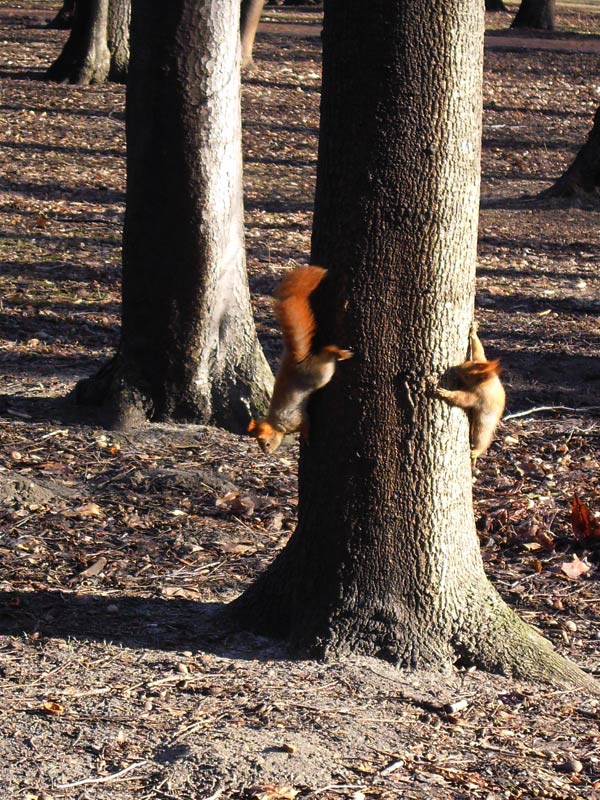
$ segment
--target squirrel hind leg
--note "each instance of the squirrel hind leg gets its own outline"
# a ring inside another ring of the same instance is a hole
[[[353,357],[354,353],[350,350],[346,349],[342,349],[335,345],[329,345],[322,348],[319,355],[326,357],[328,356],[333,358],[338,361],[347,360]]]

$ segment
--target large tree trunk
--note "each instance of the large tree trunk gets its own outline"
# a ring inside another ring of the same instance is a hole
[[[84,85],[104,83],[108,78],[122,82],[126,79],[129,54],[129,24],[131,0],[77,0],[70,34],[61,53],[48,70],[45,77],[58,82]]]
[[[597,194],[600,188],[600,106],[595,113],[593,126],[584,145],[580,149],[572,163],[559,179],[549,188],[541,193],[539,197],[583,197]]]
[[[273,379],[256,336],[246,276],[243,225],[239,47],[238,25],[239,5],[235,0],[172,0],[168,3],[134,0],[132,8],[132,53],[127,93],[127,190],[123,253],[123,291],[122,334],[119,352],[108,369],[79,387],[79,399],[105,403],[115,426],[127,427],[147,418],[217,423],[239,432],[246,429],[250,417],[265,413]]]
[[[253,49],[256,32],[258,27],[265,0],[241,0],[240,11],[240,30],[242,54],[241,66],[243,70],[251,66],[253,59]]]
[[[61,53],[47,71],[46,77],[57,82],[71,83],[84,85],[104,82],[108,77],[110,66],[110,54],[107,43],[107,25],[109,0],[77,0],[71,31]]]
[[[319,302],[318,326],[325,339],[351,347],[356,355],[314,399],[310,413],[310,441],[301,452],[299,522],[290,542],[268,569],[233,606],[233,611],[253,630],[286,638],[303,650],[321,656],[353,652],[383,657],[404,666],[425,667],[461,660],[488,669],[538,679],[595,684],[552,650],[548,642],[519,620],[490,585],[484,573],[473,517],[467,416],[432,397],[430,387],[450,366],[465,360],[473,308],[479,189],[483,36],[483,5],[466,0],[347,0],[326,0],[323,34],[323,80],[319,155],[312,260],[331,269],[334,292]]]
[[[555,0],[521,0],[521,4],[516,16],[511,25],[511,28],[527,28],[551,31],[555,31]]]

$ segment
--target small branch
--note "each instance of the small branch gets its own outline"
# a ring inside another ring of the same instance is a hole
[[[546,406],[536,407],[504,416],[502,421],[507,421],[513,419],[520,418],[537,413],[550,411],[581,412],[600,411],[600,406],[590,406],[579,408],[568,407],[559,405],[560,406]]]
[[[148,763],[147,758],[143,760],[132,764],[120,771],[107,776],[95,778],[86,778],[78,781],[62,784],[56,784],[55,788],[60,789],[65,789],[79,786],[89,784],[105,783],[119,779],[126,774],[131,771],[147,764]]]

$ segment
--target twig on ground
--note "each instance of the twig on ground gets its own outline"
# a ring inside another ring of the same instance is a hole
[[[600,411],[600,406],[590,406],[577,408],[559,405],[555,406],[544,406],[536,407],[504,416],[502,421],[506,421],[531,415],[537,413],[553,411],[578,412],[576,413],[595,411]]]
[[[120,771],[109,775],[96,778],[86,778],[78,781],[62,784],[56,784],[54,788],[61,789],[65,789],[88,784],[106,783],[111,781],[118,780],[131,771],[147,764],[148,763],[147,758],[143,760],[132,764]]]

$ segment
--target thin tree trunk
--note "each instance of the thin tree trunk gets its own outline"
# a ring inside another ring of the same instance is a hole
[[[318,301],[318,327],[325,340],[351,347],[356,355],[314,399],[310,413],[310,441],[301,452],[299,525],[284,551],[231,608],[253,630],[290,639],[294,646],[320,656],[335,656],[349,651],[378,656],[408,667],[436,666],[459,660],[522,677],[598,687],[576,667],[555,654],[547,641],[522,623],[504,603],[485,577],[473,517],[467,416],[434,398],[431,389],[449,367],[465,360],[473,307],[478,207],[484,6],[465,0],[347,0],[326,0],[323,34],[323,83],[312,261],[330,268],[334,291]]]
[[[595,113],[593,126],[584,145],[580,149],[572,163],[559,179],[549,188],[539,194],[540,198],[561,197],[582,197],[596,195],[600,188],[600,106]]]
[[[516,16],[511,25],[511,28],[528,28],[540,30],[555,31],[555,0],[521,0],[521,4]]]
[[[75,10],[76,0],[64,0],[63,4],[55,16],[48,24],[48,28],[54,29],[65,30],[70,29],[72,26]]]
[[[246,275],[243,230],[240,88],[239,4],[234,0],[172,0],[168,3],[136,0],[132,4],[131,59],[127,93],[127,195],[123,251],[123,288],[122,333],[119,351],[109,368],[79,386],[78,395],[81,401],[103,403],[114,426],[125,427],[139,424],[146,419],[212,422],[241,433],[251,417],[265,412],[273,379],[256,336]]]
[[[254,42],[265,0],[241,0],[240,11],[240,30],[242,54],[241,67],[244,70],[250,67],[253,61],[253,50]]]
[[[131,7],[131,0],[110,0],[107,29],[107,42],[111,56],[109,79],[113,81],[122,83],[126,83],[130,55],[129,42]]]
[[[77,0],[72,28],[68,39],[61,53],[45,74],[48,79],[59,82],[84,85],[105,82],[110,68],[110,54],[107,43],[107,25],[109,0]]]
[[[485,10],[489,12],[507,12],[508,10],[506,6],[502,0],[485,0]]]

